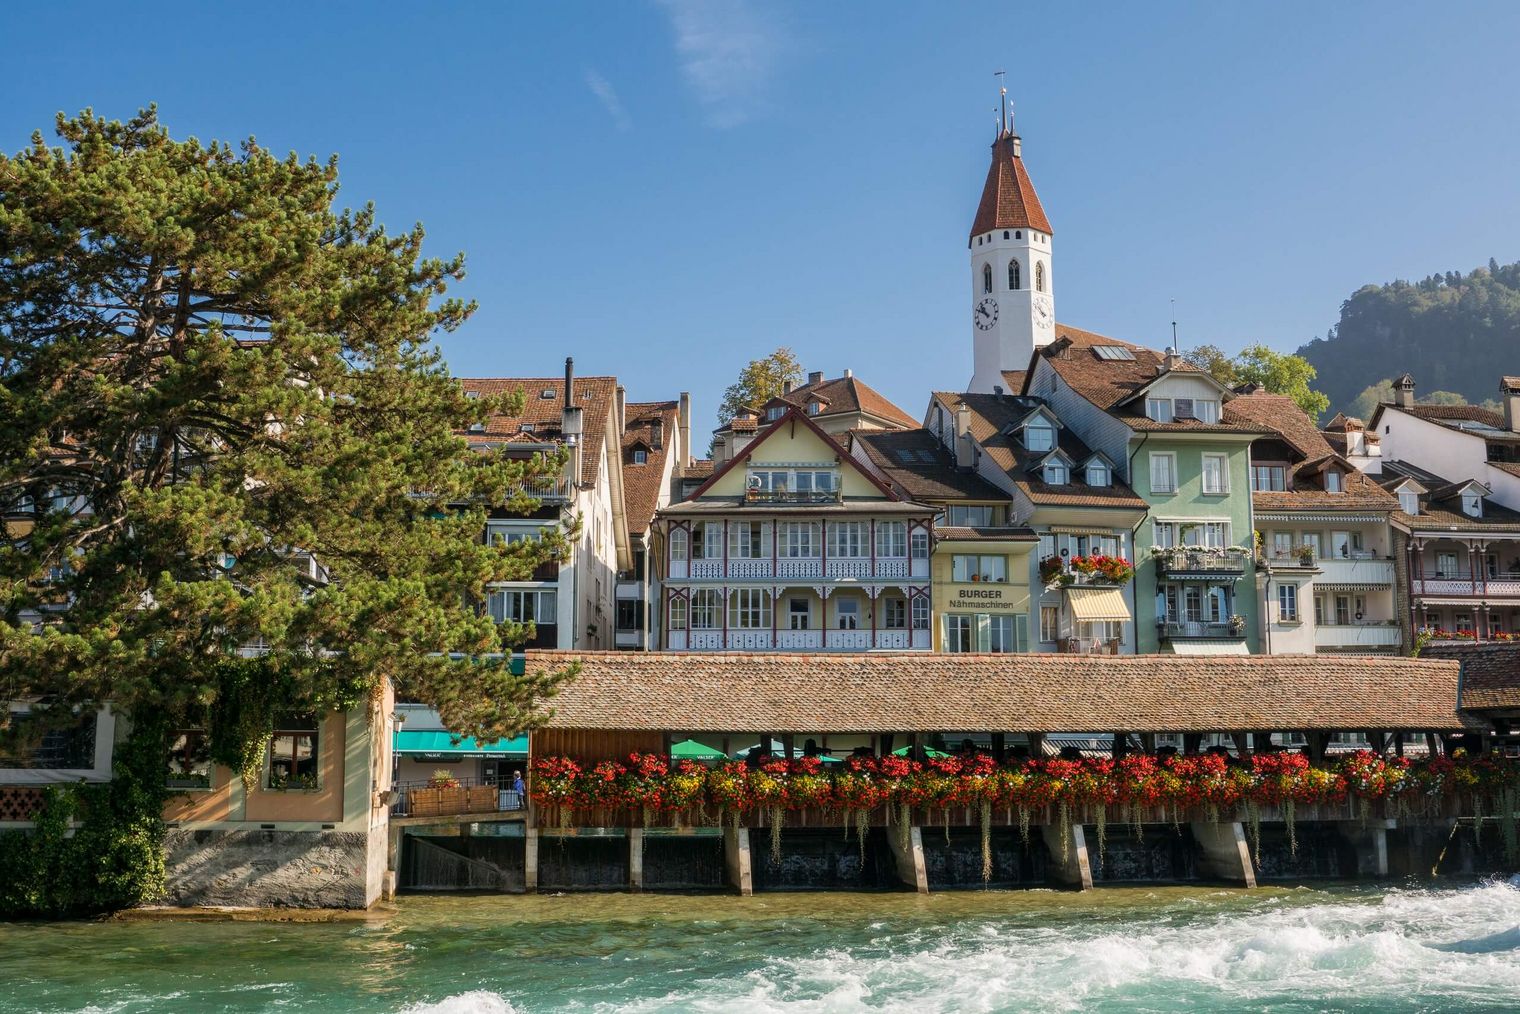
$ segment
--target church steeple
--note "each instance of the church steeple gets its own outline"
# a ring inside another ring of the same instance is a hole
[[[1053,231],[1022,159],[1021,138],[1016,132],[1005,101],[999,115],[997,136],[992,145],[992,157],[968,241],[972,279],[972,306],[974,373],[969,390],[980,393],[1015,392],[1035,350],[1055,340],[1051,250]]]

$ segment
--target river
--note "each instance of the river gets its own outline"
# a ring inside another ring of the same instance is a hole
[[[1520,884],[1520,879],[1439,889],[1352,887],[1305,889],[1122,888],[1080,894],[1048,891],[910,894],[791,894],[754,896],[404,896],[387,917],[331,924],[161,921],[0,925],[0,1012],[290,1011],[443,1014],[560,1011],[1175,1011],[1488,1011],[1520,1009]]]

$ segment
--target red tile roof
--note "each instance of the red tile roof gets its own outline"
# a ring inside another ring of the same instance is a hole
[[[485,420],[484,430],[461,431],[461,436],[478,441],[521,443],[558,443],[561,438],[562,413],[564,402],[564,379],[559,378],[455,378],[463,390],[479,392],[482,396],[495,396],[520,390],[524,395],[522,414],[515,416],[493,416]],[[574,405],[581,407],[583,419],[581,485],[593,485],[597,476],[609,417],[616,398],[617,380],[613,377],[574,377]]]
[[[1427,645],[1421,652],[1421,658],[1456,660],[1462,664],[1460,704],[1464,709],[1520,709],[1520,643],[1437,642]]]
[[[624,496],[630,534],[637,535],[647,531],[658,504],[667,457],[677,436],[679,403],[675,401],[645,403],[628,403],[625,407],[625,430],[622,443]],[[633,451],[637,448],[647,449],[646,464],[633,463]],[[659,434],[656,448],[657,421]]]
[[[919,422],[885,397],[852,375],[800,386],[780,396],[780,400],[805,409],[808,402],[816,398],[823,404],[821,410],[813,419],[841,414],[863,413],[876,417],[891,425],[907,428],[916,426]]]
[[[1162,732],[1210,732],[1228,730],[1455,730],[1465,725],[1456,711],[1458,665],[1453,661],[1361,656],[1096,656],[1057,654],[993,655],[910,653],[834,654],[787,653],[527,652],[529,671],[559,668],[579,658],[582,671],[550,702],[549,728],[710,732],[802,732],[963,731],[1047,732],[1116,729]]]
[[[851,431],[850,437],[862,446],[870,463],[888,478],[889,482],[908,498],[924,502],[963,500],[1002,502],[1006,500],[1005,493],[974,473],[957,468],[953,456],[928,429],[918,428],[898,431],[868,430]]]
[[[1225,420],[1260,426],[1294,450],[1302,459],[1298,467],[1291,471],[1291,489],[1280,492],[1252,492],[1253,505],[1259,510],[1315,509],[1320,510],[1392,511],[1398,508],[1397,498],[1345,461],[1292,398],[1284,395],[1257,392],[1238,396],[1225,404],[1223,412]],[[1320,466],[1332,459],[1342,466],[1344,490],[1338,494],[1324,490]]]
[[[992,145],[992,158],[981,198],[970,233],[972,237],[1005,228],[1029,228],[1052,235],[1053,230],[1040,203],[1018,150],[1017,137],[1004,132]]]

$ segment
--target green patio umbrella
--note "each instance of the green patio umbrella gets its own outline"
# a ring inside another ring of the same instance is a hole
[[[923,748],[923,752],[926,757],[935,758],[942,758],[952,756],[948,753],[936,750],[932,748]],[[906,756],[911,750],[910,746],[905,746],[891,752],[896,756]]]
[[[676,759],[699,760],[712,760],[723,759],[727,756],[721,750],[707,746],[693,739],[687,739],[671,745],[671,756]]]
[[[841,758],[826,754],[819,754],[816,758],[825,764],[843,763]],[[771,752],[775,757],[781,757],[784,751],[781,741],[772,741]],[[740,749],[732,755],[734,759],[744,760],[753,746]],[[799,758],[803,756],[800,748],[794,746],[795,756]],[[763,744],[754,744],[758,746]]]

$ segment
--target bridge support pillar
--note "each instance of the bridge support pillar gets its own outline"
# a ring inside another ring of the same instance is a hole
[[[524,875],[524,888],[527,893],[536,893],[538,889],[539,873],[539,853],[540,837],[538,828],[531,825],[525,828]]]
[[[1091,890],[1093,886],[1093,877],[1084,830],[1081,824],[1075,823],[1069,826],[1069,838],[1063,850],[1060,825],[1042,825],[1041,830],[1050,858],[1049,870],[1052,877],[1062,884],[1076,887],[1080,890]]]
[[[898,878],[906,885],[923,894],[929,892],[921,830],[919,826],[913,826],[909,828],[906,845],[901,839],[899,830],[895,827],[889,827],[886,832],[889,840]]]
[[[640,828],[631,828],[628,832],[629,860],[629,889],[638,892],[643,889],[644,873],[643,869],[644,853],[644,830]]]
[[[1202,849],[1202,870],[1207,876],[1253,888],[1258,887],[1246,836],[1241,822],[1223,822],[1195,821],[1190,824],[1194,838]]]
[[[728,827],[724,831],[724,845],[725,865],[729,884],[738,890],[740,896],[751,896],[753,892],[749,829]]]
[[[1397,826],[1397,821],[1392,819],[1369,819],[1364,827],[1359,823],[1341,823],[1341,834],[1355,847],[1358,875],[1385,878],[1390,875],[1390,864],[1387,832]]]

